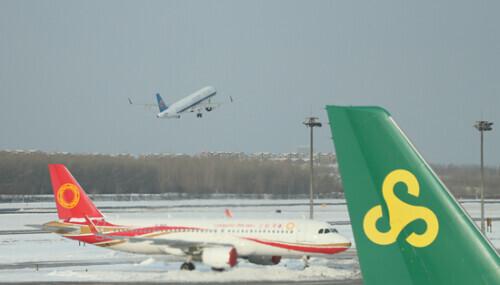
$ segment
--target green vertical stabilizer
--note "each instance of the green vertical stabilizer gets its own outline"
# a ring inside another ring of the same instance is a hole
[[[387,111],[378,107],[349,107],[327,106],[327,110],[354,235],[365,285],[413,284],[440,285],[450,284],[459,285],[500,284],[500,259],[496,251],[457,202],[393,120]]]

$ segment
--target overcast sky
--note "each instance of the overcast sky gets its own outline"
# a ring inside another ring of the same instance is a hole
[[[306,116],[315,115],[326,123],[325,104],[358,105],[380,105],[388,109],[427,160],[434,163],[479,163],[479,134],[473,127],[474,120],[483,118],[498,123],[486,137],[486,164],[500,165],[500,1],[385,1],[0,1],[0,149],[31,149],[85,153],[196,153],[206,151],[289,152],[308,144],[308,132],[301,123]],[[201,120],[190,114],[179,120],[157,120],[154,112],[128,105],[127,96],[138,102],[153,103],[155,93],[160,92],[168,104],[206,85],[213,85],[218,89],[217,101],[227,101],[231,95],[236,101],[206,115]],[[319,151],[333,151],[329,127],[317,129],[316,146]]]

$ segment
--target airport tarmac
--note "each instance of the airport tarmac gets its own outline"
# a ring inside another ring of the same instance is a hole
[[[187,285],[201,284],[205,285],[209,285],[222,284],[219,282],[201,282],[197,283],[185,282],[172,282],[174,283],[168,282],[25,282],[21,284],[30,285],[71,285],[75,284],[80,285],[124,285],[147,284],[163,284],[172,285],[176,284]],[[239,285],[267,285],[265,284],[282,285],[296,284],[307,285],[361,285],[363,284],[361,279],[355,279],[353,280],[341,280],[333,281],[329,280],[303,281],[291,281],[259,282],[258,281],[252,282],[238,282]],[[0,284],[13,284],[17,285],[21,283],[4,283],[0,282]]]
[[[302,260],[284,260],[276,266],[259,266],[243,260],[234,268],[225,272],[212,272],[209,267],[199,264],[194,272],[179,271],[181,260],[164,257],[153,257],[123,253],[83,244],[25,226],[29,224],[40,224],[57,218],[52,202],[43,203],[24,203],[0,204],[0,209],[10,209],[0,213],[0,282],[31,284],[142,284],[152,283],[173,284],[218,284],[222,283],[257,284],[362,284],[360,270],[355,248],[327,259],[319,258],[311,259],[311,266],[304,270]],[[139,219],[157,220],[164,222],[173,217],[178,218],[192,217],[203,219],[224,217],[224,211],[227,207],[232,210],[234,217],[285,218],[301,219],[308,217],[308,204],[303,201],[277,200],[186,200],[182,201],[165,201],[97,202],[98,206],[109,209],[104,212],[109,220],[118,219],[125,221]],[[338,222],[335,226],[341,234],[352,239],[346,205],[343,200],[333,200],[318,201],[315,211],[315,218],[320,220]],[[486,213],[494,217],[500,217],[500,201],[491,201],[486,206]],[[498,219],[494,219],[493,230],[489,237],[498,249],[500,240]],[[462,204],[474,218],[479,216],[479,204],[473,201]],[[131,211],[128,206],[134,206]]]

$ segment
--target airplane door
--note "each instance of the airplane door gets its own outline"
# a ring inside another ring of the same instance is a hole
[[[308,223],[301,222],[297,224],[297,231],[296,236],[297,242],[304,242],[308,241],[308,237],[309,227]]]

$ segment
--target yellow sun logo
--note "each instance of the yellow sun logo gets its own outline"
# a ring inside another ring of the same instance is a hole
[[[79,203],[80,197],[80,192],[77,186],[71,183],[67,183],[60,186],[57,192],[56,198],[59,205],[61,205],[63,208],[70,209],[74,208]],[[70,192],[72,193],[68,193],[68,191]]]

